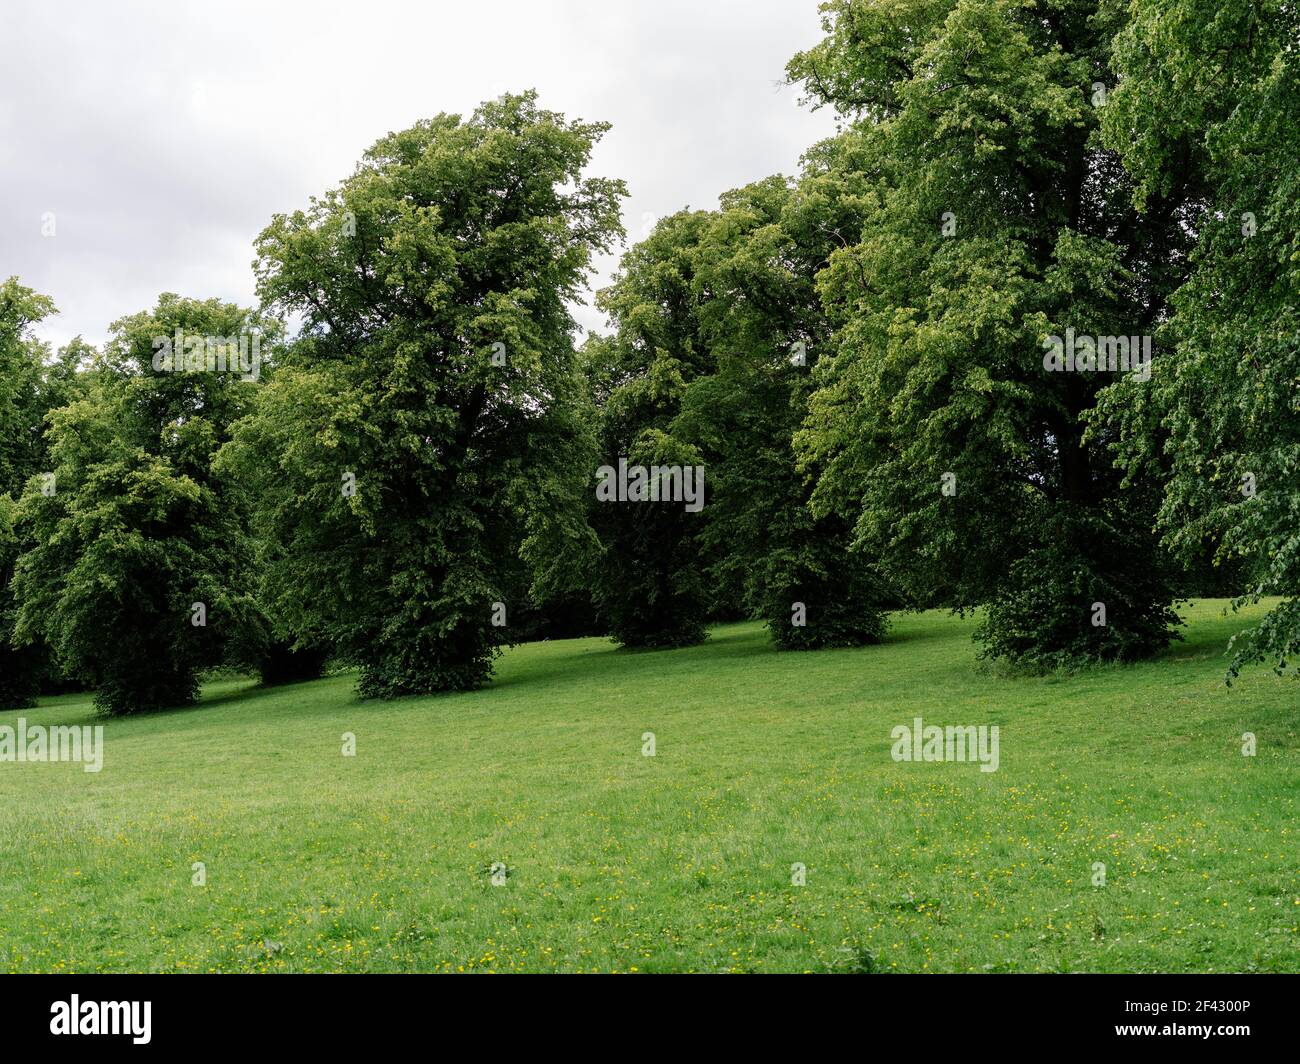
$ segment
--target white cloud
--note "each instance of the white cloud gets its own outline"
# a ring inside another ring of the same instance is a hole
[[[297,208],[341,179],[376,138],[440,111],[467,113],[482,99],[535,86],[545,107],[615,125],[593,159],[593,172],[626,178],[632,191],[624,212],[630,238],[640,237],[643,217],[715,205],[718,193],[775,172],[794,173],[800,153],[834,128],[831,116],[795,107],[793,90],[780,86],[786,60],[821,35],[814,0],[553,0],[489,0],[467,3],[198,3],[81,4],[47,0],[7,0],[0,14],[0,278],[16,273],[25,284],[53,296],[61,311],[42,331],[57,344],[78,333],[100,343],[113,319],[150,306],[162,290],[253,303],[252,242],[273,213]],[[57,236],[42,237],[42,215],[54,211]],[[580,323],[597,324],[595,311],[579,309]],[[601,284],[616,262],[601,261]]]

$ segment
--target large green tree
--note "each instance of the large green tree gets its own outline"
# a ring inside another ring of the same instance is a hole
[[[597,412],[597,458],[603,467],[697,466],[702,460],[697,448],[669,433],[691,381],[712,371],[714,361],[700,335],[699,306],[704,298],[694,285],[696,248],[710,219],[705,211],[684,211],[659,221],[650,234],[624,254],[615,282],[596,297],[614,328],[610,337],[591,337],[584,349],[588,387]],[[599,500],[591,493],[591,522],[600,542],[599,560],[592,570],[594,599],[603,621],[618,644],[630,647],[687,646],[704,640],[710,600],[698,552],[704,511],[689,512],[681,500]],[[705,468],[705,506],[709,493]]]
[[[530,92],[483,104],[470,118],[444,114],[379,140],[352,175],[303,211],[276,216],[257,241],[258,288],[266,303],[302,317],[302,329],[225,458],[258,498],[256,535],[276,548],[266,554],[266,607],[299,641],[323,641],[361,670],[360,693],[379,697],[472,688],[485,681],[519,603],[508,600],[521,547],[579,532],[577,480],[587,474],[573,428],[582,399],[569,304],[579,296],[592,254],[618,238],[621,182],[584,176],[593,147],[608,127],[546,112]]]
[[[17,602],[16,641],[48,643],[62,666],[93,684],[100,709],[113,715],[144,712],[189,703],[197,693],[200,670],[225,660],[228,650],[256,638],[264,622],[253,600],[252,549],[241,488],[212,469],[213,457],[229,436],[230,425],[248,411],[256,384],[252,380],[254,337],[274,340],[275,324],[229,303],[183,299],[166,293],[153,310],[118,320],[102,356],[91,369],[82,394],[51,414],[51,480],[32,479],[21,501],[17,521],[29,544],[17,564],[13,587]],[[246,352],[242,365],[237,352],[242,335]]]
[[[818,361],[816,392],[799,442],[804,459],[819,477],[813,500],[817,513],[839,512],[854,522],[856,546],[879,559],[916,600],[989,607],[979,633],[987,654],[1037,666],[1138,657],[1163,646],[1175,635],[1170,572],[1151,530],[1155,501],[1149,484],[1125,489],[1102,439],[1086,439],[1091,411],[1114,373],[1048,371],[1044,342],[1071,332],[1096,337],[1150,336],[1162,320],[1187,254],[1183,188],[1167,188],[1136,210],[1131,179],[1099,138],[1098,120],[1113,82],[1112,40],[1125,21],[1124,6],[1107,0],[834,0],[824,6],[827,38],[792,61],[789,70],[817,103],[833,105],[853,121],[861,172],[870,183],[860,226],[832,256],[819,281],[835,326],[832,354]]]
[[[1115,49],[1119,84],[1104,113],[1103,132],[1135,176],[1134,201],[1144,207],[1190,187],[1188,226],[1199,236],[1189,277],[1173,298],[1175,312],[1160,336],[1164,351],[1149,383],[1125,382],[1108,393],[1105,414],[1123,432],[1121,455],[1133,480],[1166,480],[1159,521],[1171,546],[1189,560],[1210,553],[1219,565],[1243,566],[1252,579],[1243,603],[1273,593],[1286,598],[1237,645],[1230,672],[1250,661],[1271,661],[1281,669],[1300,651],[1300,141],[1300,10],[1286,0],[1137,0]]]
[[[791,440],[805,412],[812,367],[829,340],[829,326],[814,283],[840,228],[857,211],[851,193],[858,179],[840,160],[836,141],[810,152],[808,173],[798,187],[780,175],[724,194],[718,211],[685,211],[665,219],[624,257],[616,282],[598,297],[615,328],[611,336],[590,341],[587,351],[603,461],[610,466],[620,457],[637,466],[698,464],[705,470],[707,505],[696,513],[674,500],[592,505],[592,521],[604,549],[594,575],[598,603],[617,641],[630,646],[675,646],[699,641],[708,616],[750,615],[764,618],[780,647],[850,645],[877,640],[884,628],[872,568],[864,558],[847,554],[848,526],[838,515],[812,516]]]
[[[40,468],[44,457],[43,418],[48,406],[42,397],[44,347],[32,335],[32,327],[56,311],[51,300],[21,285],[14,276],[0,284],[0,493],[18,494],[28,478]]]
[[[78,386],[72,370],[88,349],[78,338],[51,359],[47,345],[34,338],[31,328],[54,311],[52,302],[10,278],[0,285],[0,707],[28,706],[50,676],[48,651],[40,641],[21,646],[13,644],[18,607],[11,584],[18,559],[27,543],[19,524],[16,499],[29,481],[50,472],[47,412],[68,402]]]
[[[798,185],[778,176],[723,195],[696,248],[694,277],[701,337],[711,354],[712,371],[689,382],[672,433],[697,447],[712,477],[709,504],[701,534],[701,560],[707,565],[711,583],[735,597],[749,615],[764,618],[778,646],[800,649],[878,641],[884,629],[877,579],[867,558],[848,552],[849,526],[838,514],[813,515],[807,506],[808,486],[797,464],[792,439],[806,413],[812,369],[830,341],[830,325],[818,299],[816,276],[837,242],[835,233],[853,214],[853,173],[842,166],[836,141],[810,152],[808,172]]]

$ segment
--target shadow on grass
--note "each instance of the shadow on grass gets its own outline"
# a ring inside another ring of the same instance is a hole
[[[142,713],[111,715],[101,713],[93,705],[93,692],[55,696],[39,700],[37,707],[24,711],[11,711],[16,715],[48,715],[41,723],[65,725],[121,724],[130,721],[142,722],[173,719],[213,709],[238,705],[251,705],[334,679],[328,678],[264,687],[255,679],[238,680],[224,679],[205,685],[193,703]],[[298,707],[290,705],[283,708],[284,713],[294,712]]]
[[[665,669],[689,670],[703,663],[720,667],[764,659],[769,662],[783,661],[796,670],[809,656],[863,654],[948,640],[970,648],[971,672],[1007,682],[1058,683],[1166,662],[1187,663],[1223,660],[1230,636],[1258,622],[1259,618],[1215,611],[1212,615],[1197,614],[1193,603],[1189,628],[1181,629],[1187,637],[1141,663],[1093,666],[1058,674],[1008,672],[975,662],[969,626],[947,611],[899,611],[890,615],[891,623],[881,642],[864,646],[797,651],[779,651],[760,622],[736,622],[713,626],[703,643],[681,648],[619,648],[607,639],[587,637],[521,645],[528,653],[508,655],[492,680],[476,691],[415,695],[389,700],[374,700],[375,706],[419,702],[431,710],[444,700],[490,697],[494,692],[528,687],[549,690],[571,684],[578,678],[590,683],[594,658],[606,661],[610,672],[634,680],[639,675],[662,675]],[[71,724],[167,719],[199,711],[276,702],[276,715],[310,715],[318,711],[335,712],[371,703],[355,695],[355,672],[347,671],[318,679],[265,687],[256,680],[224,678],[207,684],[195,703],[146,714],[104,718],[93,709],[90,694],[66,694],[44,699],[30,713],[45,715],[73,709],[76,716],[53,716],[53,722]],[[327,683],[348,683],[347,697],[324,706],[306,694]]]

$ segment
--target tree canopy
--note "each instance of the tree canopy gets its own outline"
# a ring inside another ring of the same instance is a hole
[[[510,626],[492,622],[522,604],[504,601],[508,574],[524,531],[544,537],[537,525],[564,514],[552,501],[581,470],[571,468],[571,428],[581,397],[569,304],[579,291],[591,257],[619,235],[619,181],[583,176],[593,147],[607,128],[542,110],[530,93],[485,104],[468,119],[445,114],[379,140],[350,177],[305,210],[275,217],[257,242],[259,288],[266,305],[302,316],[303,327],[224,460],[255,491],[257,535],[277,546],[267,559],[267,605],[293,631],[328,642],[342,660],[360,667],[362,693],[383,696],[471,688],[483,682]]]
[[[214,665],[257,671],[266,683],[318,675],[329,661],[356,669],[366,698],[465,690],[487,683],[500,648],[519,638],[600,630],[628,649],[695,645],[716,619],[761,617],[779,650],[874,644],[884,637],[891,608],[979,610],[980,656],[1036,671],[1139,659],[1178,639],[1180,600],[1204,592],[1283,599],[1233,650],[1228,678],[1253,661],[1286,669],[1300,645],[1300,187],[1298,22],[1295,5],[1269,0],[827,0],[822,41],[791,58],[786,74],[812,105],[836,110],[840,132],[808,149],[799,169],[721,191],[715,208],[672,212],[621,254],[618,271],[595,299],[608,324],[581,338],[574,317],[598,256],[621,245],[624,182],[588,172],[607,125],[543,110],[535,93],[507,94],[465,116],[443,113],[380,138],[344,180],[295,211],[275,215],[255,241],[258,307],[164,293],[153,308],[116,321],[102,352],[77,339],[55,353],[35,333],[54,305],[13,278],[0,286],[0,702],[21,706],[57,684],[90,684],[105,712],[132,713],[188,702]]]

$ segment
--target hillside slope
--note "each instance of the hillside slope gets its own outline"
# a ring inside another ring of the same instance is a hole
[[[778,654],[756,623],[720,627],[704,647],[653,653],[616,652],[604,639],[529,644],[506,653],[492,687],[469,695],[360,703],[348,675],[267,692],[236,681],[210,685],[199,708],[107,722],[103,771],[67,764],[0,764],[0,970],[364,970],[1159,971],[1300,970],[1299,683],[1256,670],[1225,690],[1223,644],[1243,622],[1209,601],[1189,609],[1188,640],[1154,663],[1061,677],[1012,679],[977,671],[968,622],[939,613],[899,616],[885,645],[860,650]],[[920,715],[926,724],[999,725],[1001,767],[892,761],[890,730]],[[65,697],[24,713],[0,713],[0,725],[95,723],[87,698]],[[1257,756],[1242,756],[1242,733],[1258,736]],[[356,735],[356,756],[341,755],[344,732]],[[642,756],[645,732],[654,733],[655,757]],[[806,866],[806,885],[792,885],[793,865]],[[1094,886],[1095,862],[1105,863],[1106,886]],[[202,861],[207,885],[191,883]]]

